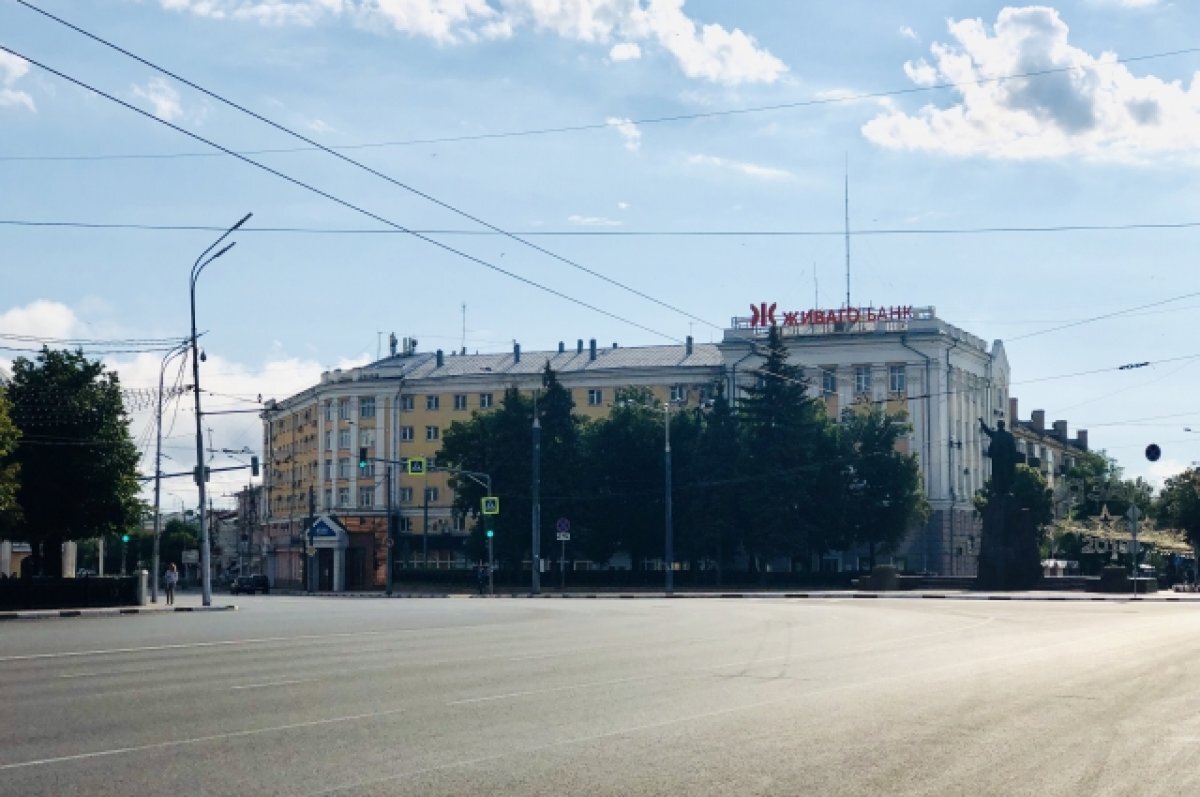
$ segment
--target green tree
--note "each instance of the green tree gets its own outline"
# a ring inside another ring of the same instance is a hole
[[[714,397],[709,408],[682,417],[693,419],[689,426],[672,425],[672,438],[675,485],[676,548],[680,557],[691,561],[697,571],[703,562],[716,567],[716,584],[722,584],[724,570],[732,560],[738,543],[739,513],[742,487],[738,469],[739,436],[738,419],[725,393],[723,382],[714,385]]]
[[[738,409],[742,432],[739,474],[745,479],[741,537],[753,568],[757,569],[759,557],[787,556],[801,561],[807,570],[812,556],[828,547],[823,535],[825,525],[820,518],[821,502],[815,486],[833,448],[823,402],[808,395],[809,382],[800,368],[788,363],[788,350],[777,327],[772,327],[766,344],[765,359],[757,371],[757,383],[747,389]]]
[[[1066,480],[1073,499],[1074,517],[1080,519],[1099,515],[1105,505],[1111,514],[1122,515],[1135,503],[1144,513],[1152,512],[1153,496],[1153,486],[1140,477],[1133,480],[1123,479],[1123,469],[1103,451],[1084,453],[1077,457],[1074,466],[1066,473]]]
[[[924,522],[930,510],[923,494],[918,457],[898,451],[898,442],[911,428],[901,415],[891,415],[873,406],[866,412],[851,407],[844,411],[842,421],[835,433],[842,462],[842,537],[850,542],[868,546],[870,566],[874,568],[877,549],[890,550],[905,537],[912,525]]]
[[[160,559],[163,572],[172,562],[182,571],[183,551],[188,550],[194,550],[199,548],[200,533],[198,525],[193,522],[188,522],[179,518],[173,518],[165,523],[162,529],[160,541]],[[153,576],[161,578],[161,572]],[[152,546],[152,534],[149,540]]]
[[[137,524],[142,510],[137,479],[138,452],[131,439],[117,374],[107,371],[100,362],[90,360],[81,352],[57,351],[44,348],[34,361],[20,357],[13,364],[13,378],[7,393],[12,404],[12,420],[24,435],[24,444],[16,449],[15,462],[21,468],[17,500],[22,512],[13,536],[32,544],[35,569],[46,575],[61,576],[61,544],[65,541],[118,533]]]
[[[587,557],[594,561],[605,561],[618,551],[628,553],[634,570],[641,570],[645,559],[663,555],[664,507],[664,416],[649,390],[644,388],[624,388],[616,392],[616,399],[608,417],[589,425],[585,446],[587,467],[585,480],[587,495],[579,504],[585,519],[585,533],[581,535],[580,546]]]
[[[11,416],[11,405],[4,389],[0,387],[0,538],[11,533],[19,517],[19,506],[17,502],[17,495],[19,484],[20,465],[17,459],[17,450],[20,443],[20,431],[13,422]]]

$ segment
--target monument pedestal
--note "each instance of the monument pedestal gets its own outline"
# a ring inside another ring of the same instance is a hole
[[[981,545],[976,582],[977,589],[1030,589],[1037,586],[1042,576],[1038,539],[1038,531],[1029,511],[1018,507],[1014,497],[1007,495],[993,495],[983,513]]]

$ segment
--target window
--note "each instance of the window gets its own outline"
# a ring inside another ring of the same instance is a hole
[[[343,479],[348,479],[350,475],[351,460],[348,458],[339,458],[338,463],[338,478]]]
[[[351,447],[351,429],[341,429],[338,434],[338,447],[341,449],[347,449]]]
[[[338,507],[350,507],[350,492],[349,488],[338,488]]]
[[[325,420],[330,422],[334,420],[334,405],[332,400],[325,405]]]
[[[855,366],[855,394],[866,394],[870,393],[871,387],[871,370],[869,366]]]
[[[360,469],[360,475],[368,477],[372,477],[376,475],[376,463],[372,460],[368,460],[365,468]]]
[[[412,532],[412,518],[408,517],[400,517],[398,520],[398,530],[402,532]]]
[[[350,420],[350,399],[340,399],[338,402],[338,420]]]
[[[361,429],[359,436],[359,445],[365,447],[372,447],[375,445],[376,435],[376,430],[372,428],[370,429]]]
[[[329,488],[324,491],[324,502],[323,506],[326,508],[332,508],[332,492]]]
[[[600,406],[603,402],[603,393],[602,389],[588,389],[588,406]]]
[[[893,393],[906,393],[906,369],[904,365],[891,365],[889,368],[889,391]]]
[[[374,498],[374,488],[360,488],[359,493],[359,500],[358,505],[362,508],[370,508],[373,506]]]
[[[414,408],[414,400],[412,395],[404,395],[400,397],[400,409],[403,411],[412,411]]]
[[[375,417],[375,401],[374,397],[364,397],[359,399],[359,416],[362,418],[371,418]]]
[[[467,398],[466,394],[454,394],[454,410],[467,410]]]
[[[413,498],[413,487],[401,487],[399,490],[399,502],[403,504],[412,502]]]
[[[332,460],[327,458],[324,462],[324,477],[326,481],[331,480],[332,478]]]
[[[426,410],[438,410],[440,406],[440,397],[437,395],[426,395],[425,400]]]
[[[402,441],[412,441],[414,438],[414,427],[410,426],[402,426],[400,429],[400,437]]]
[[[479,404],[481,409],[491,408],[493,405],[493,393],[481,393],[479,397]]]
[[[686,400],[687,391],[685,386],[681,385],[675,385],[670,388],[670,402],[682,402]]]
[[[437,441],[440,437],[440,427],[431,425],[425,427],[426,440],[431,441]]]
[[[326,450],[331,450],[333,446],[332,445],[332,431],[325,431],[324,448]]]
[[[438,501],[440,493],[438,487],[426,487],[424,493],[426,502],[435,503]]]
[[[822,393],[827,396],[837,395],[837,373],[836,368],[831,367],[821,368],[821,385]]]

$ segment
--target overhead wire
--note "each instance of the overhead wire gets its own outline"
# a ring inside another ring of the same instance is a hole
[[[111,94],[4,45],[0,45],[0,50],[16,56],[58,77],[132,111],[156,123],[163,125],[214,148],[223,151],[252,166],[342,206],[394,228],[408,232],[414,237],[438,248],[534,288],[612,319],[669,340],[678,340],[673,336],[600,307],[478,257],[424,234],[411,232],[403,225],[265,164],[234,152],[214,141],[152,114]]]
[[[166,68],[62,18],[54,15],[25,0],[17,0],[24,6],[94,41],[165,75],[276,130],[281,132],[384,181],[522,245],[640,298],[700,323],[719,328],[710,322],[649,294],[503,229],[450,203],[326,146],[292,129],[194,82]],[[435,240],[419,234],[415,234],[427,241]]]

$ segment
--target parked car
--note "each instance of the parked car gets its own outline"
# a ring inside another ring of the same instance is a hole
[[[231,594],[247,593],[252,594],[259,591],[263,594],[268,594],[270,589],[268,580],[265,575],[257,574],[258,575],[240,576],[234,579],[230,586],[230,590]]]

